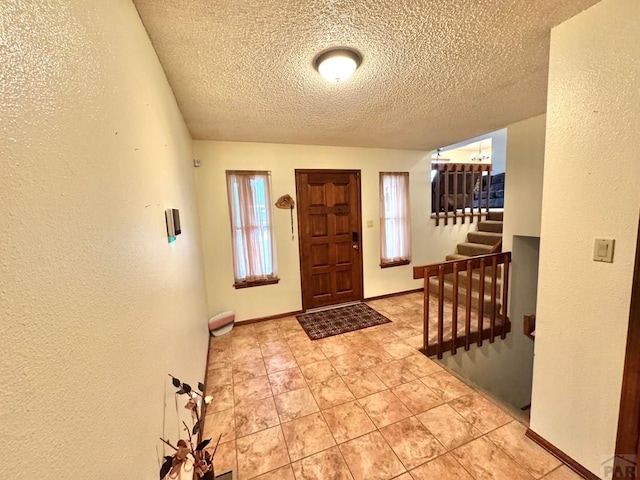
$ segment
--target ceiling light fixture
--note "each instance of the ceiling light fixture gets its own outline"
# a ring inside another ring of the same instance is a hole
[[[355,50],[348,48],[336,48],[325,51],[317,56],[314,62],[314,66],[323,78],[328,81],[334,83],[342,82],[351,77],[362,61],[362,57],[360,53]]]

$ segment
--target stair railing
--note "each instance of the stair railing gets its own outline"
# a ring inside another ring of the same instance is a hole
[[[487,338],[491,344],[499,335],[503,340],[512,327],[507,315],[508,307],[509,268],[511,260],[511,252],[500,252],[465,259],[414,267],[413,272],[413,279],[424,278],[424,308],[423,319],[424,323],[423,352],[429,356],[436,354],[440,360],[446,350],[450,350],[453,356],[461,346],[467,351],[474,342],[480,347]],[[445,275],[452,275],[453,285],[451,303],[451,339],[445,339]],[[437,335],[435,343],[430,341],[430,330],[432,318],[430,309],[432,278],[436,278],[438,303],[437,314]],[[461,304],[459,296],[460,286],[465,286],[464,313],[464,334],[458,335],[458,310]],[[477,289],[478,293],[477,303],[473,301],[474,281],[474,273],[478,273]],[[465,285],[461,283],[460,272],[466,272]],[[472,311],[476,312],[476,325],[472,325]],[[501,291],[497,283],[501,280]],[[490,325],[485,326],[485,318]],[[497,295],[501,296],[499,304]]]
[[[444,218],[444,225],[448,225],[450,216],[455,225],[459,217],[464,224],[466,217],[470,217],[470,223],[474,222],[474,216],[480,218],[485,210],[485,216],[489,211],[492,164],[477,164],[455,163],[438,161],[431,164],[432,172],[432,212],[435,216],[436,226],[440,225],[440,219]],[[481,179],[486,176],[486,187]],[[477,205],[473,206],[475,201],[477,196]]]

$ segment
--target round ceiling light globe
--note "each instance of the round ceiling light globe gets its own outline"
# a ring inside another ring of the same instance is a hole
[[[357,53],[351,50],[340,49],[338,50],[331,50],[320,55],[317,59],[316,63],[318,71],[323,78],[329,82],[335,83],[342,82],[350,78],[358,67],[361,59]]]

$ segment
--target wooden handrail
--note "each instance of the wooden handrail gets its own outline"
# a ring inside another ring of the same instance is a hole
[[[423,319],[424,325],[423,352],[429,355],[436,354],[441,359],[446,350],[450,350],[454,355],[460,346],[468,350],[474,341],[480,346],[486,338],[493,344],[497,335],[504,339],[510,328],[510,322],[507,315],[508,303],[509,270],[511,259],[511,252],[501,252],[469,258],[413,267],[413,279],[424,279],[424,315]],[[431,317],[430,306],[431,294],[433,286],[438,296],[437,321],[437,333],[435,345],[430,342]],[[462,298],[465,310],[464,319],[464,334],[458,332],[460,297],[460,288],[465,288],[466,292]],[[445,304],[448,300],[451,306],[450,335],[445,335],[447,327],[445,323]],[[445,298],[445,283],[447,274],[452,276],[452,281],[450,299]],[[473,304],[474,272],[478,272],[477,305]],[[473,324],[472,310],[476,312],[476,330]],[[466,282],[460,280],[460,274],[466,274]],[[489,322],[488,328],[484,328],[485,316]],[[432,283],[432,278],[437,284]]]
[[[459,217],[463,224],[469,215],[471,223],[477,217],[488,214],[489,207],[492,164],[484,164],[454,163],[440,160],[432,163],[432,171],[436,172],[432,184],[432,212],[435,216],[436,227],[440,224],[441,215],[444,220],[444,224],[448,225],[450,217],[455,225]],[[478,197],[477,212],[474,206],[474,193],[478,184]],[[486,193],[483,198],[483,179],[486,175]]]

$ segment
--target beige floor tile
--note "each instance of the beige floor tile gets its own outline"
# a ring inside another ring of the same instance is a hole
[[[236,439],[235,438],[235,417],[233,408],[229,408],[229,409],[217,412],[207,414],[204,419],[203,438],[211,438],[215,440],[221,435],[221,443]]]
[[[424,426],[416,417],[411,417],[381,429],[380,431],[397,456],[408,470],[416,467],[446,452],[445,448],[436,439]]]
[[[511,417],[498,407],[477,393],[473,393],[459,398],[448,403],[468,421],[484,434],[495,429],[512,421]]]
[[[279,417],[274,403],[273,396],[259,400],[255,400],[243,401],[236,406],[235,411],[236,437],[242,437],[279,424]]]
[[[270,320],[266,321],[262,321],[254,324],[254,331],[257,335],[264,332],[274,330],[279,328],[279,324],[277,320]]]
[[[357,354],[353,353],[348,354],[329,358],[331,363],[338,373],[342,376],[353,374],[361,371],[367,369],[367,367]]]
[[[352,350],[344,341],[337,337],[332,337],[318,341],[320,347],[323,352],[327,357],[331,357],[343,355],[350,353],[352,353]]]
[[[349,441],[340,445],[339,448],[351,472],[356,480],[387,480],[405,472],[405,468],[392,450],[386,442],[380,432],[376,431]]]
[[[402,339],[406,342],[406,339],[418,336],[422,339],[422,335],[420,331],[408,326],[404,325],[403,326],[399,326],[395,329],[393,333],[398,337]],[[421,342],[419,346],[422,346]]]
[[[402,341],[387,343],[381,346],[383,349],[393,357],[396,359],[400,359],[418,353],[415,348]]]
[[[233,368],[233,379],[234,383],[237,383],[261,376],[267,375],[263,360],[259,359],[260,360],[256,360],[235,364]]]
[[[285,392],[305,387],[307,385],[303,375],[299,368],[294,368],[285,370],[271,374],[268,376],[272,391],[275,396]]]
[[[324,360],[322,361],[300,366],[300,368],[306,380],[310,385],[322,382],[338,376],[338,373],[328,360]]]
[[[314,346],[312,347],[307,347],[300,349],[293,348],[292,351],[297,362],[299,366],[307,365],[313,363],[319,362],[327,359],[327,358],[319,347]]]
[[[280,354],[292,353],[286,341],[282,340],[276,340],[264,344],[260,347],[261,353],[263,357],[268,357]]]
[[[375,430],[375,426],[358,402],[353,401],[322,411],[322,413],[337,443],[342,443]]]
[[[399,361],[417,377],[423,377],[442,370],[442,367],[435,362],[431,360],[421,353],[418,352],[417,354],[406,357]]]
[[[505,453],[492,442],[485,437],[481,437],[456,449],[451,452],[457,461],[473,476],[477,478],[496,480],[531,480],[534,478],[526,472],[523,468],[518,465]]]
[[[567,467],[563,465],[542,478],[545,480],[582,480],[582,477],[573,472],[572,470]]]
[[[280,426],[276,426],[238,439],[236,442],[239,480],[245,480],[271,471],[289,464],[290,462],[283,434]]]
[[[449,450],[456,448],[480,436],[481,432],[475,428],[463,417],[447,404],[445,404],[427,411],[416,416],[434,436]]]
[[[417,380],[417,377],[411,373],[409,369],[398,361],[395,360],[390,362],[382,364],[372,367],[373,372],[383,381],[387,387],[391,388],[412,381]]]
[[[392,332],[388,330],[375,330],[367,333],[368,336],[371,341],[379,345],[382,345],[399,341],[400,339]]]
[[[456,480],[474,480],[469,474],[450,454],[445,454],[415,469],[410,472],[414,480],[443,480],[447,479]]]
[[[303,459],[292,464],[296,480],[354,480],[344,460],[342,455],[337,447],[333,447],[324,451]]]
[[[254,478],[254,480],[296,480],[292,469],[290,465],[282,467]]]
[[[237,364],[250,362],[260,360],[262,359],[262,356],[260,348],[256,346],[257,347],[245,348],[239,348],[235,349],[231,355],[231,359],[233,364]]]
[[[399,476],[393,478],[393,480],[413,480],[413,477],[408,473],[404,473]]]
[[[334,439],[323,417],[320,413],[315,413],[283,424],[282,428],[289,453],[292,462],[319,452],[335,445]]]
[[[309,387],[317,403],[321,410],[327,409],[347,402],[356,399],[340,377],[336,377],[323,382],[312,385]]]
[[[282,332],[277,328],[262,332],[257,332],[256,337],[261,348],[266,345],[275,341],[280,341],[284,339]]]
[[[272,395],[269,379],[267,376],[262,376],[234,384],[233,389],[233,393],[236,405],[243,402],[262,399]]]
[[[419,380],[416,380],[390,389],[414,415],[424,412],[443,403],[442,399],[435,394]]]
[[[217,386],[211,388],[207,387],[207,395],[213,396],[212,402],[207,406],[206,413],[211,413],[228,409],[234,406],[233,385],[229,384]]]
[[[365,364],[370,367],[372,367],[384,363],[389,362],[394,360],[392,356],[379,346],[374,346],[376,347],[366,348],[357,352],[357,353]]]
[[[264,362],[266,367],[267,373],[273,373],[291,368],[295,368],[297,364],[294,357],[292,353],[288,352],[266,357],[264,357]]]
[[[406,343],[415,348],[418,349],[422,348],[423,346],[424,339],[422,334],[406,338],[404,340]]]
[[[516,420],[504,426],[499,428],[488,434],[488,438],[504,451],[520,465],[536,478],[541,478],[545,475],[561,465],[560,461],[525,436],[526,428]]]
[[[214,470],[216,474],[220,474],[230,470],[237,470],[236,440],[217,445],[218,446],[214,458]],[[217,440],[217,438],[211,440],[214,445]]]
[[[378,378],[372,370],[368,370],[355,374],[349,375],[342,378],[356,398],[359,398],[373,394],[386,389],[386,385]]]
[[[274,398],[276,406],[281,422],[287,422],[319,411],[319,408],[309,388],[305,387],[297,390],[293,390],[276,396]]]
[[[458,379],[456,377],[445,371],[441,371],[421,378],[421,381],[431,389],[435,393],[447,402],[466,395],[473,393],[473,390]]]
[[[225,367],[221,368],[208,370],[207,375],[207,388],[211,389],[218,386],[227,385],[231,385],[233,382],[232,371],[232,367]]]
[[[226,367],[230,367],[232,362],[230,354],[231,349],[230,345],[228,349],[220,350],[215,351],[210,349],[207,370]]]
[[[381,428],[411,416],[411,413],[390,390],[386,390],[360,399],[358,401],[364,409],[367,414],[378,428]]]

